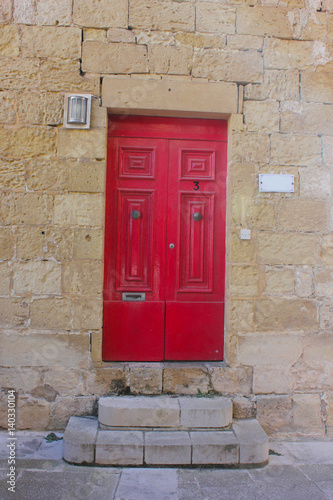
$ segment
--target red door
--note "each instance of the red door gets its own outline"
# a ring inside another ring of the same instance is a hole
[[[103,355],[104,361],[219,360],[223,358],[223,338],[225,238],[226,132],[226,121],[140,117],[111,116],[109,129],[106,204]]]

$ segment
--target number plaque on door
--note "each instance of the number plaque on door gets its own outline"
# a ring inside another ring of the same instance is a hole
[[[227,126],[225,121],[130,116],[125,118],[110,114],[109,122],[106,203],[103,343],[103,361],[223,360],[223,347],[225,250],[225,221]]]

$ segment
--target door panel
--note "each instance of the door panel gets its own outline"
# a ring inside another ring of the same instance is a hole
[[[223,303],[193,302],[166,302],[166,309],[165,360],[219,360],[223,359],[223,320],[224,314]]]
[[[108,361],[155,361],[163,359],[164,352],[165,294],[165,261],[168,146],[167,141],[153,138],[109,138],[107,180],[104,291],[103,360]],[[135,300],[140,292],[144,294],[144,301],[136,302],[122,299],[125,292],[135,292],[130,296]]]
[[[120,118],[115,117],[109,130],[106,209],[104,300],[103,355],[104,361],[216,360],[223,360],[224,269],[225,257],[226,130],[225,121],[139,117]],[[211,136],[214,140],[204,140]]]

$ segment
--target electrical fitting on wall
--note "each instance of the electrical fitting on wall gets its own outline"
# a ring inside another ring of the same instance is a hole
[[[90,129],[91,106],[91,102],[92,98],[99,99],[99,104],[101,107],[101,100],[99,97],[89,94],[65,94],[64,113],[64,126],[67,128],[86,129]]]

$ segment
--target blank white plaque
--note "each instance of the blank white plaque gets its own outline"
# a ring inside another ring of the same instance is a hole
[[[259,192],[286,192],[284,193],[294,192],[294,175],[280,174],[259,174]]]

